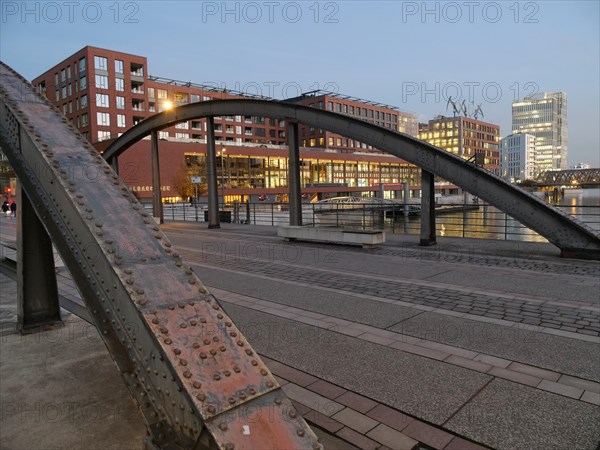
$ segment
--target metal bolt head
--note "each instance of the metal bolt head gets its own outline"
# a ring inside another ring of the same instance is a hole
[[[219,428],[223,431],[226,431],[228,428],[227,424],[223,422],[224,423],[219,424]]]

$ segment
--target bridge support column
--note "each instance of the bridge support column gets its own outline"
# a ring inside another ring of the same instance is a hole
[[[298,136],[298,122],[288,121],[288,134],[289,156],[289,217],[290,225],[295,226],[302,226],[302,211],[301,194],[300,171],[299,143]]]
[[[151,133],[151,154],[152,176],[152,183],[153,193],[152,197],[153,201],[153,216],[160,224],[164,223],[162,203],[161,193],[160,170],[159,158],[158,139],[158,132],[154,129]]]
[[[208,229],[220,228],[218,200],[218,192],[216,166],[216,152],[214,128],[214,119],[212,116],[207,118],[206,122],[207,130],[207,166],[208,178],[207,182],[208,192],[208,214],[209,220]]]
[[[117,175],[119,174],[118,157],[119,156],[113,156],[109,162],[113,170]]]
[[[435,201],[434,174],[423,169],[422,168],[421,183],[422,194],[421,197],[421,217],[420,240],[420,245],[425,246],[436,245]]]
[[[17,296],[18,311],[17,328],[21,333],[28,333],[62,325],[59,303],[52,243],[42,223],[37,216],[29,199],[19,183],[17,190]]]

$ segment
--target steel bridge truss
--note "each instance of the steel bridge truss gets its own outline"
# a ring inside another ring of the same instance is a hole
[[[600,168],[594,168],[592,169],[578,169],[554,171],[546,171],[540,174],[536,181],[540,185],[570,186],[593,185],[600,185]]]

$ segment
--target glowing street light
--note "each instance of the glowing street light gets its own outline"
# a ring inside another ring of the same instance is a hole
[[[173,108],[173,103],[171,101],[167,100],[166,99],[163,103],[163,109],[165,110],[169,110]]]

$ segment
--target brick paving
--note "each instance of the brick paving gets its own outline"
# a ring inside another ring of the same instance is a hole
[[[346,274],[307,267],[298,267],[271,261],[267,262],[238,258],[223,258],[221,254],[212,254],[187,250],[183,250],[182,254],[190,261],[218,268],[251,274],[258,274],[276,279],[299,282],[331,289],[366,295],[444,310],[548,328],[594,336],[600,336],[600,313],[596,309],[571,306],[562,306],[550,301],[543,303],[516,298],[506,298],[483,294],[465,292],[458,289],[421,286],[410,282],[389,280],[358,274]]]

